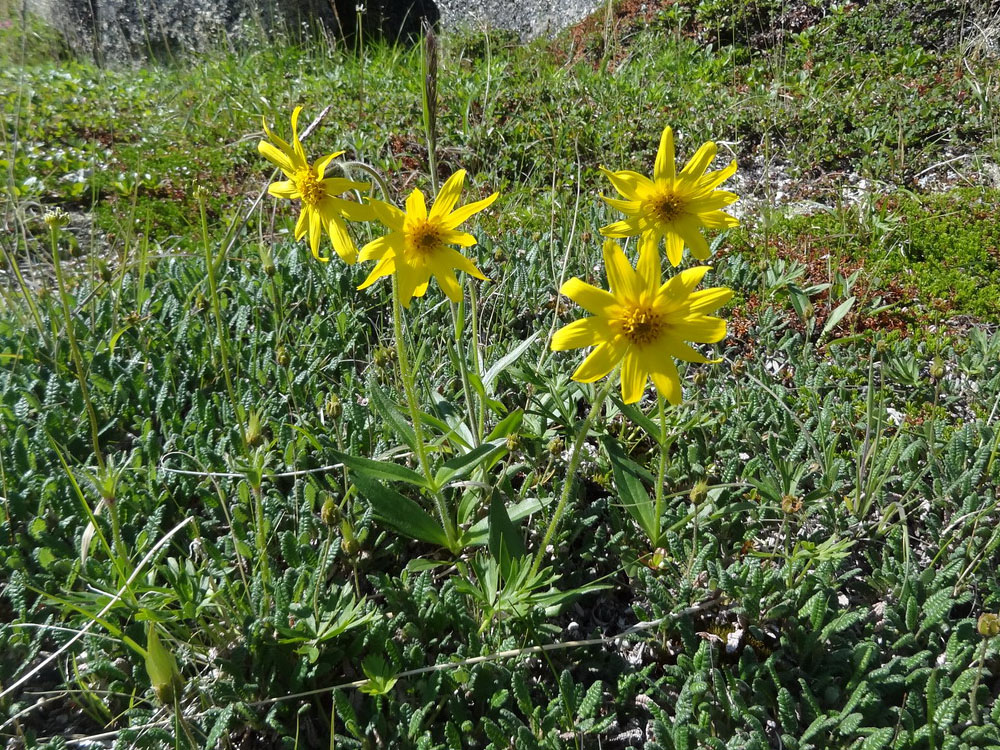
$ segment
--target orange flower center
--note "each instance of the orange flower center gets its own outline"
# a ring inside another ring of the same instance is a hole
[[[627,310],[621,322],[622,330],[631,343],[638,346],[644,346],[658,339],[664,327],[664,322],[661,316],[647,306],[636,306]]]
[[[663,222],[668,222],[677,218],[683,211],[684,203],[678,196],[670,192],[663,191],[657,194],[647,202],[649,211],[658,219]]]
[[[293,180],[304,204],[311,207],[316,206],[325,195],[325,191],[321,182],[317,180],[316,175],[311,167],[306,166],[298,169],[295,173]]]
[[[408,249],[421,258],[425,259],[441,247],[443,243],[441,237],[440,230],[436,222],[424,220],[415,222],[405,230]]]

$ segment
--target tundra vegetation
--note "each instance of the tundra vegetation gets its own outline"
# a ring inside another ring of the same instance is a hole
[[[104,67],[71,56],[46,26],[0,3],[0,250],[0,736],[6,747],[235,748],[1000,748],[1000,506],[1000,334],[999,16],[985,0],[612,2],[557,38],[525,44],[496,31],[432,33],[410,47],[298,28],[143,65]]]

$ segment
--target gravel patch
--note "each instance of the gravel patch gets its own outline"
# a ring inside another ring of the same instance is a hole
[[[463,0],[436,0],[441,14],[440,20],[443,27],[453,29],[500,29],[514,32],[523,40],[551,36],[565,28],[580,21],[591,13],[602,4],[594,0],[482,0],[470,3]]]

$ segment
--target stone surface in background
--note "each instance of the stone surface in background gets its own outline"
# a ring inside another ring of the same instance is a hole
[[[588,15],[597,5],[596,0],[385,0],[27,0],[27,10],[57,28],[73,51],[110,63],[149,58],[167,60],[179,52],[205,49],[220,42],[235,41],[250,30],[286,30],[319,25],[339,36],[351,37],[357,30],[357,7],[364,6],[362,25],[365,34],[380,34],[393,39],[415,37],[423,19],[446,28],[503,29],[516,33],[522,40],[552,34]]]
[[[379,33],[391,38],[406,38],[418,35],[422,18],[436,24],[440,15],[432,0],[26,0],[28,12],[40,17],[59,31],[74,52],[110,62],[152,58],[166,60],[179,52],[203,49],[261,31],[268,33],[278,30],[294,32],[319,26],[339,36],[353,36],[357,25],[356,2],[365,4],[362,22],[365,33]]]

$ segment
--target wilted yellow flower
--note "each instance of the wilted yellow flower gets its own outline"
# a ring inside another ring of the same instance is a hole
[[[625,200],[601,196],[611,206],[629,217],[601,228],[601,234],[615,238],[641,236],[640,247],[657,248],[661,237],[665,239],[667,258],[674,267],[680,264],[685,243],[696,259],[703,260],[710,256],[708,244],[700,232],[701,227],[720,228],[736,226],[739,220],[720,210],[739,198],[734,193],[714,189],[736,172],[736,161],[719,171],[706,173],[706,169],[718,151],[714,142],[704,143],[680,173],[676,173],[673,134],[668,126],[663,132],[655,161],[652,181],[635,171],[624,170],[613,172],[602,167],[602,171]]]
[[[429,212],[422,191],[415,189],[406,200],[406,212],[381,201],[371,201],[374,217],[392,231],[388,234],[371,242],[361,249],[360,261],[379,261],[359,289],[364,289],[382,277],[397,274],[400,302],[407,308],[411,298],[425,295],[431,276],[435,277],[450,300],[457,303],[463,295],[453,270],[459,270],[481,280],[487,279],[470,259],[448,245],[471,247],[477,242],[474,236],[457,230],[458,226],[476,213],[486,208],[496,200],[498,193],[455,210],[465,177],[465,170],[458,170],[446,181]]]
[[[603,251],[610,293],[574,278],[564,283],[560,292],[594,315],[571,323],[554,334],[551,344],[553,351],[595,346],[571,378],[580,382],[593,382],[606,376],[621,362],[621,390],[624,403],[634,403],[642,397],[648,378],[652,378],[655,387],[672,405],[681,403],[680,376],[672,359],[701,363],[720,361],[709,360],[685,342],[715,343],[726,335],[726,321],[709,315],[732,298],[732,290],[722,287],[693,291],[710,267],[704,266],[684,270],[664,283],[660,283],[661,265],[658,250],[648,247],[641,254],[634,270],[619,245],[611,240],[605,242]]]
[[[267,192],[274,197],[301,200],[301,211],[295,229],[295,240],[300,239],[307,234],[314,257],[324,262],[330,259],[320,255],[319,248],[322,233],[326,230],[337,253],[347,264],[353,264],[357,257],[356,247],[347,230],[343,218],[355,221],[367,221],[372,219],[371,210],[366,206],[336,196],[350,190],[368,190],[371,184],[337,177],[327,179],[325,172],[331,161],[344,152],[329,154],[310,165],[298,137],[297,123],[302,107],[295,107],[291,120],[293,137],[291,145],[274,134],[264,120],[264,130],[270,142],[263,140],[258,143],[258,150],[263,156],[280,168],[288,179],[271,184]]]

